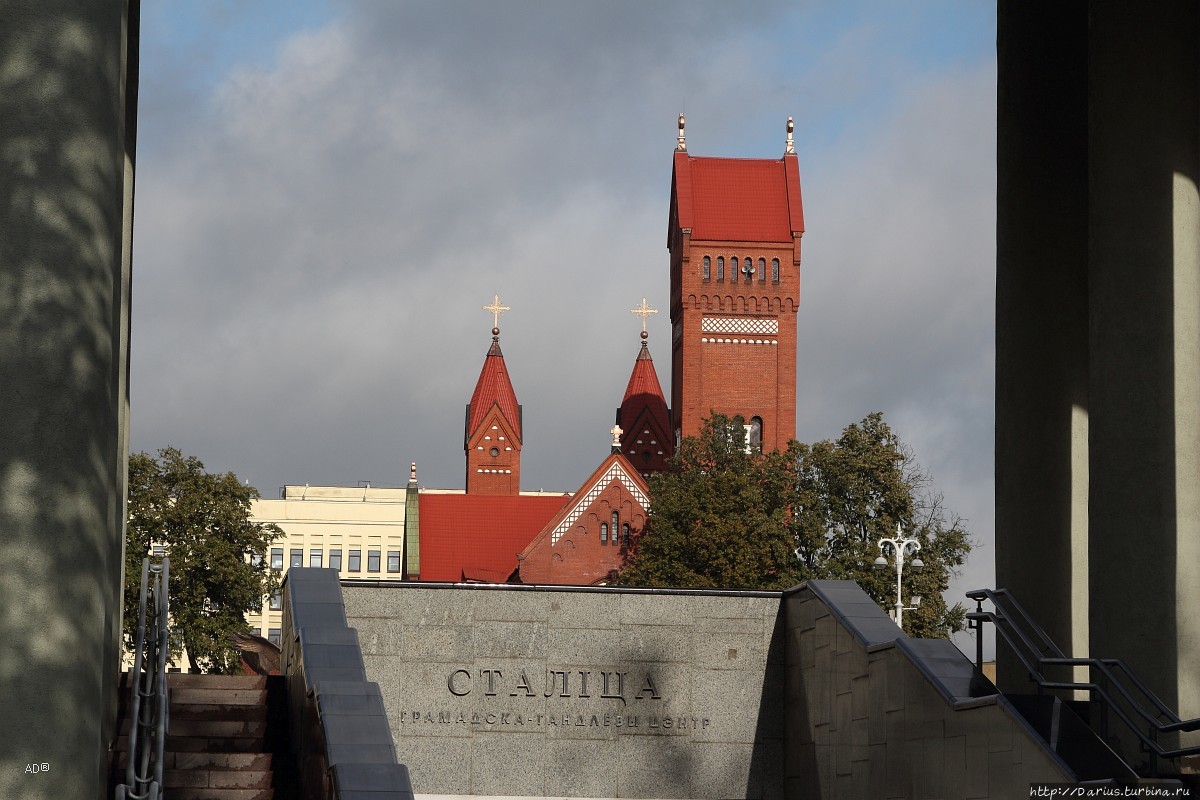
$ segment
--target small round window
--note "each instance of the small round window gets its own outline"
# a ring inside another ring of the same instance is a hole
[[[493,446],[490,450],[490,455],[493,457],[497,457],[500,453],[500,452],[498,448]]]

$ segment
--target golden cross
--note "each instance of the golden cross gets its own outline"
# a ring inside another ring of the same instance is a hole
[[[642,316],[642,332],[646,333],[646,323],[648,315],[658,313],[658,310],[650,308],[647,304],[646,298],[644,296],[640,308],[631,309],[631,313],[632,313]]]
[[[494,316],[494,328],[498,328],[498,320],[500,314],[511,309],[510,307],[500,305],[498,294],[497,293],[492,304],[483,306],[483,310],[492,312]]]

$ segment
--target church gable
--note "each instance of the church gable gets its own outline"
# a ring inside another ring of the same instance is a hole
[[[467,449],[487,451],[491,446],[496,446],[501,453],[521,450],[519,436],[514,427],[510,424],[497,403],[493,403],[490,409],[485,413],[475,429],[468,432]]]
[[[622,454],[613,453],[519,556],[519,579],[526,584],[593,584],[603,582],[624,564],[631,544],[644,528],[648,504],[645,484]]]

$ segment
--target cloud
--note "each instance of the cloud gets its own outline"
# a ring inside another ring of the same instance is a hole
[[[491,318],[480,309],[497,291],[512,310],[501,319],[503,349],[525,415],[524,487],[573,490],[608,451],[608,431],[638,350],[639,320],[628,312],[644,297],[663,311],[649,323],[660,378],[669,379],[666,222],[676,111],[687,110],[690,150],[701,154],[767,157],[782,153],[785,116],[795,115],[806,204],[798,395],[801,438],[828,438],[872,410],[882,410],[977,532],[991,536],[994,166],[994,67],[990,55],[953,68],[913,64],[886,40],[887,21],[869,7],[771,3],[402,3],[362,0],[333,7],[329,23],[294,32],[214,83],[143,81],[135,249],[132,448],[139,451],[173,443],[217,469],[232,469],[270,495],[284,482],[404,484],[409,461],[417,461],[426,486],[462,486],[462,415],[490,341]],[[187,73],[163,48],[149,46],[143,59],[163,58],[165,75]]]

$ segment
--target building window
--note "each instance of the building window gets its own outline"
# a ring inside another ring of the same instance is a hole
[[[380,567],[381,551],[375,550],[368,550],[368,558],[367,571],[377,573],[380,571]]]
[[[615,510],[612,514],[612,535],[611,539],[613,545],[617,544],[617,532],[619,529],[619,514]]]
[[[284,565],[284,548],[280,547],[272,547],[270,553],[270,565],[272,569],[282,570]]]
[[[303,567],[303,548],[295,548],[290,550],[290,567]]]
[[[352,549],[349,551],[348,564],[348,571],[353,572],[357,572],[361,571],[361,551],[357,549]]]
[[[628,523],[622,523],[622,543],[624,546],[628,546],[630,541],[630,527]]]
[[[274,611],[278,611],[282,609],[282,600],[280,592],[277,591],[270,599],[269,610]]]
[[[759,280],[761,282],[766,282],[766,262],[764,258],[759,258],[757,267]]]
[[[602,523],[600,527],[600,542],[603,544],[607,544],[608,540],[608,532],[609,528],[607,523]]]
[[[725,259],[722,255],[717,258],[717,268],[716,279],[719,281],[723,281],[725,276]]]
[[[320,548],[310,548],[309,567],[318,568],[323,567],[323,550]]]
[[[747,444],[750,452],[762,452],[763,421],[759,416],[753,416],[747,428]]]
[[[340,571],[342,567],[342,551],[339,547],[335,549],[331,549],[329,556],[329,567]]]
[[[732,284],[738,282],[739,264],[738,257],[734,256],[730,258],[729,280]]]
[[[399,573],[400,569],[401,555],[400,551],[388,551],[387,571],[390,573]]]
[[[261,636],[261,628],[256,627],[249,630],[250,634],[254,636]]]
[[[281,629],[277,628],[270,628],[267,639],[278,647],[281,643]]]
[[[778,258],[773,258],[771,266],[771,279],[773,283],[780,283],[780,262]]]
[[[707,255],[703,256],[702,277],[705,280],[709,280],[711,275],[711,257]]]

